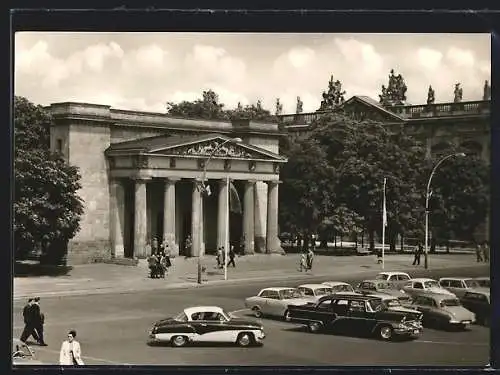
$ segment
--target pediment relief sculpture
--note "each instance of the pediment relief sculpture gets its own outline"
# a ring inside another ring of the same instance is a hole
[[[262,155],[256,152],[251,152],[237,145],[227,143],[222,146],[223,140],[214,140],[207,142],[199,143],[192,145],[173,148],[167,151],[169,154],[180,155],[187,155],[208,157],[211,155],[222,158],[226,157],[241,158],[262,158]]]

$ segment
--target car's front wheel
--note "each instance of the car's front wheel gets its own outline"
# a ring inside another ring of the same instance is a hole
[[[316,333],[320,331],[322,327],[321,323],[317,322],[309,322],[307,326],[309,332],[314,333]]]
[[[254,339],[253,334],[247,332],[243,332],[239,334],[236,341],[236,344],[242,347],[247,347],[253,344],[254,343]]]
[[[262,318],[263,316],[263,314],[261,310],[258,306],[256,306],[252,308],[253,315],[257,318]]]
[[[387,325],[384,325],[379,328],[378,332],[381,339],[387,341],[391,339],[393,335],[393,329],[391,326]]]
[[[285,321],[290,322],[291,320],[291,318],[289,310],[286,310],[284,313],[283,318]]]
[[[188,342],[188,338],[186,336],[178,335],[171,338],[171,343],[173,347],[181,347],[185,346]]]

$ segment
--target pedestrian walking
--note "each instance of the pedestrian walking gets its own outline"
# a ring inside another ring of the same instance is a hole
[[[299,270],[300,272],[307,271],[307,254],[304,252],[303,251],[299,259]]]
[[[234,249],[234,245],[231,245],[231,247],[229,253],[229,261],[227,265],[228,266],[232,264],[234,268],[235,266],[235,257],[236,255]]]
[[[172,267],[171,252],[168,244],[165,244],[164,249],[165,260],[165,264],[167,268],[167,271]]]
[[[478,242],[476,245],[476,258],[477,262],[482,262],[483,260],[482,254],[483,252],[480,244]]]
[[[419,241],[415,247],[414,254],[414,260],[412,264],[413,265],[420,265],[420,261],[421,255],[423,251],[423,247],[421,243]]]
[[[159,246],[158,239],[155,237],[153,237],[151,244],[151,251],[155,253],[158,253],[160,249],[159,250]]]
[[[223,253],[222,247],[220,247],[217,249],[216,258],[217,264],[217,268],[219,268],[219,269],[223,267],[222,260],[222,251]]]
[[[63,341],[60,352],[60,356],[59,361],[60,365],[85,365],[81,357],[81,347],[79,342],[75,340],[76,336],[76,330],[70,330],[67,336],[67,340]]]
[[[484,262],[489,262],[490,258],[490,249],[488,241],[484,241],[483,244],[483,256]]]
[[[158,269],[160,263],[159,260],[158,255],[157,257],[156,253],[153,253],[148,257],[147,262],[148,260],[148,265],[150,272],[150,277],[153,278],[158,278],[159,274]]]
[[[188,235],[185,242],[185,257],[187,257],[191,255],[192,242],[191,235]]]
[[[44,323],[45,317],[40,308],[40,297],[35,297],[34,302],[32,306],[33,321],[34,329],[35,329],[39,339],[38,340],[38,344],[41,346],[47,346],[44,339]]]
[[[314,253],[312,249],[310,247],[307,253],[307,268],[308,270],[312,270],[312,268],[314,257]]]
[[[33,317],[33,309],[34,299],[30,297],[27,303],[23,309],[23,314],[24,328],[20,338],[21,341],[25,343],[27,339],[32,335],[35,341],[39,342],[39,337],[35,329]]]

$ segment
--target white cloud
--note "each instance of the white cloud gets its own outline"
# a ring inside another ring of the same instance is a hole
[[[340,38],[336,38],[335,43],[340,52],[347,62],[359,66],[360,62],[364,70],[377,71],[383,66],[383,58],[375,49],[371,44],[364,43],[352,38],[346,39]]]
[[[474,65],[475,61],[474,55],[472,51],[463,49],[461,49],[453,46],[448,49],[446,56],[449,61],[457,66],[461,66],[470,67]]]
[[[309,48],[300,47],[298,48],[294,48],[289,51],[287,56],[290,63],[293,67],[297,68],[301,68],[306,66],[314,59],[315,55],[315,51]]]
[[[423,47],[419,49],[417,53],[418,58],[418,62],[425,68],[430,69],[436,69],[441,64],[443,56],[441,52],[431,49]]]

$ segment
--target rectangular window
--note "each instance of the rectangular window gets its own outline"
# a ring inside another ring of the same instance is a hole
[[[57,139],[56,142],[56,150],[58,153],[62,153],[62,149],[63,147],[62,143],[62,139]]]

